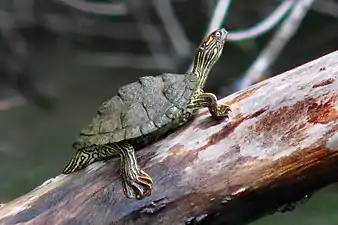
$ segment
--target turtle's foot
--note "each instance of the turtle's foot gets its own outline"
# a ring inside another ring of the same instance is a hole
[[[122,173],[121,177],[122,177],[123,190],[125,194],[128,198],[142,199],[143,198],[151,195],[152,190],[153,186],[153,182],[151,178],[146,172],[142,170],[138,170],[138,172],[134,171],[132,172],[137,174],[135,174],[126,176],[127,173]]]
[[[229,106],[224,104],[225,105],[217,105],[216,110],[211,111],[212,116],[215,118],[228,118],[229,116],[229,112],[231,112],[231,110]]]
[[[126,196],[126,197],[130,198],[141,199],[150,195],[151,195],[153,184],[151,177],[145,172],[141,170],[137,162],[134,149],[129,143],[121,143],[115,144],[110,146],[111,150],[120,155],[121,159],[121,177],[123,186],[123,190]]]
[[[208,107],[210,114],[216,119],[228,118],[229,116],[229,112],[231,112],[231,110],[229,106],[224,104],[225,105],[221,105],[217,103],[217,99],[215,95],[211,93],[202,93],[196,97],[192,102],[192,106],[196,108]]]

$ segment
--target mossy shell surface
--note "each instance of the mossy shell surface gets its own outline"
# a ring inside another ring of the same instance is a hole
[[[198,82],[196,75],[192,74],[177,74],[165,73],[158,76],[148,76],[142,77],[136,82],[128,84],[119,88],[117,95],[104,102],[98,110],[96,115],[88,126],[82,130],[77,140],[73,146],[78,149],[89,147],[95,145],[97,146],[124,141],[139,139],[147,136],[148,138],[161,136],[161,132],[164,132],[163,127],[174,127],[175,116],[181,111],[186,108],[193,94],[197,88]]]

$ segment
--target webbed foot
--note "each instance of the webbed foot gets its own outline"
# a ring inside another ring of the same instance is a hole
[[[118,144],[110,145],[111,150],[120,155],[121,159],[121,175],[123,190],[126,197],[130,198],[141,199],[145,197],[150,196],[152,191],[153,186],[153,182],[151,178],[145,171],[141,170],[137,162],[134,149],[130,144],[126,143],[120,143]]]
[[[143,198],[151,195],[152,190],[153,186],[153,182],[151,178],[145,171],[141,170],[137,171],[139,172],[133,171],[137,173],[137,174],[126,176],[126,173],[122,173],[121,177],[122,177],[123,190],[125,194],[128,198],[142,199]]]

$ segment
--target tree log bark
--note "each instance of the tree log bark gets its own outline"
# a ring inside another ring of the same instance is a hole
[[[194,120],[163,139],[137,152],[140,164],[154,179],[154,189],[152,195],[142,200],[133,200],[125,198],[122,192],[117,163],[117,159],[113,159],[106,163],[95,163],[86,169],[70,175],[61,175],[46,182],[29,193],[0,207],[0,224],[42,224],[65,225],[91,224],[95,225],[116,224],[140,225],[145,224],[232,224],[245,224],[269,213],[273,213],[281,206],[300,199],[324,186],[337,181],[338,163],[338,108],[338,51],[321,58],[264,81],[225,98],[220,101],[230,105],[233,111],[229,121],[214,121],[206,110],[202,110]]]

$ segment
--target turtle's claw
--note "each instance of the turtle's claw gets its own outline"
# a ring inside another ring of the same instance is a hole
[[[229,112],[231,112],[231,110],[229,106],[227,105],[217,105],[216,110],[215,109],[212,113],[212,116],[216,119],[230,118],[229,117]]]
[[[219,116],[228,117],[229,112],[231,112],[231,108],[227,105],[223,104],[225,105],[218,105],[217,110]]]
[[[153,182],[151,178],[147,173],[142,170],[139,170],[139,171],[136,178],[134,179],[129,178],[131,177],[123,177],[123,188],[125,195],[129,198],[141,199],[145,197],[150,196],[152,191],[153,186]]]

